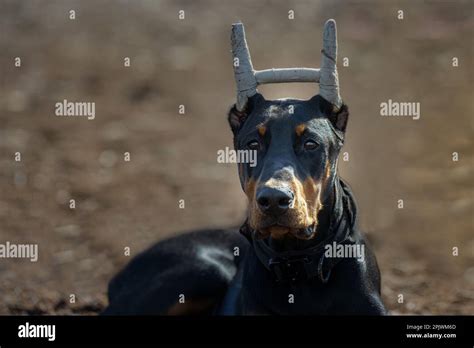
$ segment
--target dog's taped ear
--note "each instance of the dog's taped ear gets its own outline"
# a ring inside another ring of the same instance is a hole
[[[258,104],[259,103],[264,100],[263,96],[259,93],[249,98],[243,111],[239,111],[234,103],[228,114],[228,121],[232,131],[236,135],[250,115],[255,109]]]
[[[332,112],[332,113],[328,115],[328,118],[332,124],[335,128],[336,129],[344,133],[345,133],[348,121],[349,115],[349,111],[347,105],[343,104],[338,112]]]
[[[349,112],[348,108],[346,104],[342,104],[342,105],[338,111],[335,111],[333,105],[324,99],[319,96],[317,96],[312,99],[318,102],[320,110],[328,119],[336,130],[340,131],[344,133],[346,130],[347,125],[349,116]]]
[[[235,104],[234,104],[228,113],[228,121],[230,126],[233,133],[236,134],[243,124],[247,118],[248,116],[247,110],[242,111],[242,112],[238,111]]]

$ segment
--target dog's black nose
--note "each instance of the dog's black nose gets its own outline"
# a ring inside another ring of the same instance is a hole
[[[293,201],[293,194],[290,190],[281,188],[264,187],[258,190],[256,198],[259,207],[264,213],[272,215],[280,215],[286,212],[289,208]]]

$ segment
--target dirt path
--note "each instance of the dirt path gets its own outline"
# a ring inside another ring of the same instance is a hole
[[[41,4],[1,0],[0,41],[0,106],[0,242],[39,243],[40,257],[37,263],[21,260],[0,260],[0,314],[94,314],[106,305],[106,282],[131,258],[124,255],[124,247],[130,247],[132,256],[161,238],[189,229],[240,224],[246,209],[234,165],[216,164],[216,151],[232,144],[225,115],[235,96],[228,43],[230,24],[240,18],[246,25],[255,67],[319,66],[320,32],[324,20],[333,16],[339,24],[340,57],[349,57],[349,67],[340,67],[342,93],[351,110],[346,148],[350,161],[340,160],[340,171],[352,186],[360,203],[361,223],[373,243],[382,271],[384,300],[393,313],[474,314],[473,157],[472,48],[468,43],[472,35],[472,2],[457,1],[431,4],[403,2],[382,7],[376,2],[352,2],[345,7],[307,2],[237,2],[202,1],[197,3],[141,2],[134,6],[109,2],[98,8],[74,1],[52,1]],[[96,102],[97,116],[93,121],[54,117],[54,103],[64,100]],[[421,120],[380,117],[379,104],[387,99],[421,102]],[[318,92],[314,85],[287,85],[261,88],[267,98],[291,96],[306,98]],[[397,21],[395,14],[399,6],[405,9],[406,19]],[[21,57],[22,68],[13,67],[13,57]],[[187,20],[179,21],[176,15],[183,7]],[[288,10],[294,9],[297,20],[287,20]],[[123,67],[123,57],[131,57],[131,68]],[[451,67],[452,56],[459,57],[459,68]],[[74,21],[67,17],[70,8],[78,12]],[[17,150],[22,153],[22,162],[12,161]],[[70,198],[76,199],[76,210],[67,207]],[[185,105],[186,115],[178,115],[178,105]],[[178,199],[185,199],[186,209],[178,209]],[[124,152],[131,153],[131,162],[122,161]],[[459,161],[452,162],[452,152],[459,152]],[[399,198],[404,200],[404,209],[397,208]],[[459,247],[459,256],[452,256],[453,247]],[[77,303],[68,301],[73,293]],[[398,303],[400,293],[405,302]]]

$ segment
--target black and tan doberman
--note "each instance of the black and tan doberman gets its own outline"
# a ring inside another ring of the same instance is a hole
[[[234,137],[234,149],[253,151],[257,153],[257,165],[239,164],[240,181],[249,203],[247,219],[240,229],[194,231],[163,241],[136,256],[109,284],[109,306],[103,314],[109,315],[162,314],[175,315],[204,314],[227,315],[307,314],[328,315],[360,314],[365,315],[382,315],[386,313],[380,294],[380,274],[375,257],[357,226],[357,209],[351,190],[337,174],[337,159],[344,141],[349,112],[340,99],[337,84],[335,50],[327,46],[326,39],[332,36],[335,47],[335,22],[327,21],[325,30],[322,68],[318,70],[291,72],[287,69],[271,73],[286,81],[288,72],[301,77],[291,80],[306,81],[315,78],[321,85],[320,94],[308,100],[285,99],[267,100],[255,90],[256,85],[269,77],[253,70],[244,37],[233,37],[234,56],[240,59],[240,66],[234,66],[238,88],[238,100],[229,113],[228,118]],[[239,23],[234,29],[234,35],[243,29]],[[244,76],[246,68],[253,76]],[[253,77],[257,83],[252,87],[251,81]],[[242,46],[247,52],[238,52]]]

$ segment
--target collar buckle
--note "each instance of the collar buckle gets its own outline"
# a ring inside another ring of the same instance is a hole
[[[304,257],[288,258],[279,257],[271,258],[268,262],[268,266],[270,270],[273,274],[278,282],[295,282],[304,281],[313,278],[316,274],[312,274],[310,265],[312,264],[312,260],[309,257],[305,256]]]

